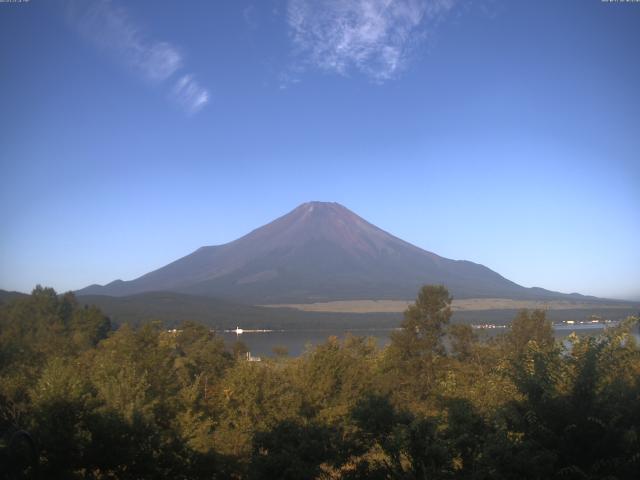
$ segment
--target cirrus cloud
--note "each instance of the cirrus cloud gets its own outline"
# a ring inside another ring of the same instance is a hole
[[[207,90],[202,87],[196,82],[190,73],[179,78],[176,82],[173,88],[173,97],[188,113],[192,114],[196,113],[208,103],[209,99],[209,94]]]
[[[287,18],[291,38],[298,56],[303,62],[319,69],[345,75],[354,70],[364,74],[378,82],[383,82],[394,77],[405,68],[411,51],[425,36],[441,16],[451,10],[457,0],[289,0]]]
[[[146,34],[140,26],[132,20],[126,9],[110,0],[92,0],[94,1],[69,2],[69,16],[72,22],[85,37],[102,49],[108,52],[141,78],[154,84],[162,85],[169,81],[184,65],[183,53],[177,47],[168,42],[157,40]],[[209,101],[209,92],[196,81],[192,73],[182,74],[169,90],[168,96],[189,114],[195,113],[203,108]]]

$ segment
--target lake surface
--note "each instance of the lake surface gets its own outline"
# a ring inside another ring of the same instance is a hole
[[[375,338],[378,346],[383,347],[389,344],[391,333],[396,329],[390,328],[380,329],[338,329],[316,330],[286,330],[256,333],[246,332],[238,335],[234,333],[224,332],[219,334],[228,346],[237,341],[242,341],[248,348],[253,356],[274,356],[273,350],[276,347],[286,347],[289,356],[300,356],[306,349],[325,342],[331,335],[342,339],[348,334]],[[579,335],[596,335],[602,332],[605,327],[603,324],[582,324],[578,325],[562,325],[554,326],[554,333],[557,339],[562,339],[574,332]],[[487,329],[473,329],[481,337],[492,337],[508,331],[504,328],[491,328]],[[636,330],[635,336],[640,342],[640,336]]]

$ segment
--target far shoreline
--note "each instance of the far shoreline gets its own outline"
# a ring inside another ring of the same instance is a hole
[[[558,300],[545,301],[541,300],[518,300],[502,298],[471,298],[467,299],[453,299],[452,304],[452,311],[457,312],[473,311],[502,310],[537,309],[550,310],[580,310],[627,309],[640,308],[640,304],[635,302],[621,301],[590,302],[582,301]],[[301,311],[310,312],[341,313],[402,313],[415,300],[380,300],[363,299],[359,300],[346,300],[300,304],[281,304],[257,305],[261,307],[274,308],[288,308]]]

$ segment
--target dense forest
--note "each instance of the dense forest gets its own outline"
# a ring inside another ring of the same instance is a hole
[[[352,336],[340,341],[334,337],[293,359],[280,350],[261,362],[247,362],[242,343],[226,344],[206,327],[186,322],[177,332],[169,332],[159,323],[113,329],[110,320],[96,307],[80,304],[72,294],[57,295],[53,289],[37,287],[29,297],[13,299],[0,307],[0,478],[91,479],[198,478],[297,479],[640,479],[640,350],[631,331],[638,326],[634,317],[596,337],[570,336],[566,342],[555,341],[544,311],[521,311],[505,335],[479,342],[470,326],[451,323],[451,298],[443,286],[425,286],[405,313],[402,328],[393,334],[390,345],[380,350],[372,339]]]

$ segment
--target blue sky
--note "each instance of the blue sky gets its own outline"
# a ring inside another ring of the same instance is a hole
[[[0,5],[0,289],[28,291],[38,282],[62,291],[141,275],[205,245],[226,243],[310,200],[337,201],[382,228],[414,244],[447,257],[476,261],[523,285],[611,297],[640,299],[640,3],[610,3],[599,0],[531,1],[498,0],[190,1],[109,1],[81,2],[34,0]]]

